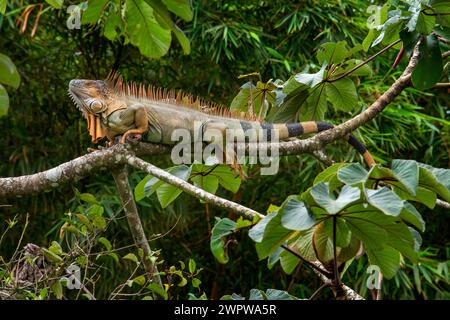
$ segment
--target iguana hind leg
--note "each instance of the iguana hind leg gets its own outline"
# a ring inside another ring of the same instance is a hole
[[[215,136],[214,131],[219,132],[222,138],[222,142],[212,141],[212,143],[218,143],[217,147],[221,150],[222,154],[222,162],[230,165],[236,175],[241,177],[241,179],[245,179],[248,177],[243,170],[242,166],[239,164],[238,160],[237,155],[234,149],[228,148],[226,146],[226,130],[229,128],[226,124],[218,122],[208,122],[204,125],[203,130],[204,138],[208,136],[207,140],[211,140],[210,139],[208,132],[213,134],[210,136]]]

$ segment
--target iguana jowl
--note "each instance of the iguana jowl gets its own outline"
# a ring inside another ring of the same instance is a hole
[[[172,140],[172,133],[177,129],[188,129],[193,135],[200,122],[203,130],[214,129],[224,131],[230,129],[246,131],[250,129],[260,130],[269,141],[275,130],[280,141],[310,133],[315,133],[330,129],[334,126],[328,123],[311,121],[298,123],[269,123],[258,121],[254,116],[241,113],[234,113],[221,106],[205,102],[188,95],[141,85],[124,83],[121,78],[116,75],[111,75],[105,80],[71,80],[69,86],[69,93],[77,106],[83,113],[88,122],[88,130],[94,143],[106,137],[111,144],[116,136],[122,135],[121,143],[124,143],[130,134],[144,134],[144,141],[155,143],[172,144],[178,143]],[[347,140],[363,157],[366,163],[370,166],[374,165],[375,161],[363,144],[352,135],[348,135]]]

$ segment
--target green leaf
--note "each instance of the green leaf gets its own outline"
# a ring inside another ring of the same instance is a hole
[[[399,216],[402,220],[414,226],[423,233],[425,230],[425,223],[421,215],[413,205],[408,202],[404,202],[404,207]]]
[[[416,31],[420,32],[421,34],[426,35],[430,34],[432,32],[436,22],[436,17],[431,15],[426,15],[422,12],[421,12],[418,17],[418,18],[416,26]]]
[[[189,259],[189,263],[188,265],[189,271],[190,273],[194,273],[196,269],[196,264],[195,260],[191,259]]]
[[[0,0],[0,14],[5,14],[6,10],[7,2],[7,0]]]
[[[292,240],[289,244],[289,247],[296,249],[303,258],[307,260],[312,261],[317,259],[313,246],[313,236],[315,228],[316,227],[314,227],[310,229],[305,231],[300,232],[298,236]]]
[[[62,258],[57,254],[45,248],[41,248],[44,255],[50,262],[58,263],[63,261],[63,258]]]
[[[202,283],[200,279],[196,278],[193,278],[192,281],[192,286],[195,288],[199,288],[201,284]]]
[[[309,87],[296,81],[293,77],[290,81],[295,82],[296,88],[288,93],[284,99],[282,104],[278,107],[272,108],[272,111],[267,118],[267,121],[272,122],[279,122],[284,123],[296,121],[298,120],[298,114],[301,109],[301,107],[308,97],[309,95]]]
[[[137,283],[138,285],[143,286],[145,284],[146,280],[144,275],[139,275],[141,276],[135,277],[136,278],[132,279],[133,283]]]
[[[59,255],[63,254],[63,251],[60,244],[58,242],[54,241],[52,241],[51,246],[49,248],[50,251],[57,255]]]
[[[211,174],[215,176],[219,179],[219,184],[224,188],[234,193],[236,193],[239,189],[241,184],[241,180],[239,176],[236,176],[232,169],[229,166],[225,165],[218,165]]]
[[[311,195],[318,204],[327,211],[327,213],[332,215],[340,212],[346,207],[360,199],[360,189],[356,188],[346,185],[343,187],[339,195],[336,200],[330,193],[329,184],[321,182],[313,187],[311,190]]]
[[[340,76],[338,75],[343,74],[349,71],[355,67],[363,61],[361,60],[355,59],[351,59],[347,61],[342,65],[342,66],[338,68],[335,74],[335,76]],[[372,70],[368,64],[365,64],[360,67],[351,73],[350,76],[371,76],[372,74]]]
[[[162,208],[165,208],[177,198],[182,192],[182,190],[170,184],[166,183],[162,183],[156,190],[157,196]],[[173,167],[168,170],[171,174],[185,181],[189,178],[191,172],[191,168],[184,165]]]
[[[428,208],[433,209],[435,206],[437,197],[435,192],[424,187],[420,186],[418,188],[416,194],[416,196],[413,196],[401,188],[394,185],[393,188],[394,191],[401,199],[415,201],[415,202],[419,202],[427,206]]]
[[[172,12],[186,21],[191,21],[193,17],[193,14],[189,0],[162,0],[163,3],[167,6],[168,10]]]
[[[336,43],[332,42],[325,43],[320,46],[317,54],[317,58],[320,64],[323,65],[325,61],[329,65],[333,64],[337,64],[342,62],[351,54],[347,48],[347,41],[341,41]]]
[[[7,115],[9,107],[9,97],[7,92],[5,88],[0,84],[0,117]]]
[[[387,240],[387,231],[381,226],[377,222],[379,221],[372,221],[374,216],[378,217],[373,214],[369,215],[370,214],[366,213],[361,213],[351,214],[345,215],[345,219],[350,230],[356,237],[362,241],[365,247],[375,250],[379,250],[383,248]]]
[[[265,293],[267,300],[297,300],[297,298],[291,295],[285,291],[281,290],[273,289],[267,289]]]
[[[391,279],[397,272],[400,266],[400,255],[398,251],[390,247],[385,247],[378,250],[367,250],[369,261],[371,265],[375,265],[379,267],[383,275],[387,279]]]
[[[401,160],[397,159],[393,161],[391,167],[395,177],[403,184],[412,195],[416,195],[416,193],[419,181],[419,168],[417,162],[413,160]]]
[[[358,98],[355,86],[352,80],[346,78],[333,82],[326,82],[326,93],[328,99],[334,107],[338,110],[347,111],[351,111],[357,106],[358,102]]]
[[[249,236],[253,241],[258,243],[262,242],[264,235],[264,233],[268,223],[277,215],[277,212],[271,212],[257,223],[254,227],[249,230]]]
[[[312,88],[314,87],[322,81],[324,77],[324,73],[325,71],[326,65],[323,65],[321,69],[317,73],[311,74],[303,73],[299,73],[294,76],[295,81],[296,81],[301,84],[304,84]]]
[[[134,190],[134,194],[136,202],[141,200],[147,196],[145,189],[145,187],[147,184],[153,177],[152,175],[147,175],[137,184]],[[160,181],[156,178],[153,179],[155,179],[151,185],[150,187],[149,185],[148,192],[154,193],[153,192],[156,190],[150,191],[152,190],[152,186],[158,181]]]
[[[306,103],[303,104],[301,109],[300,118],[301,121],[322,120],[324,119],[324,116],[327,109],[327,103],[326,96],[325,83],[320,83],[313,89],[311,93],[306,100]]]
[[[316,255],[319,260],[323,263],[329,262],[329,261],[333,260],[333,243],[332,238],[329,237],[326,231],[324,225],[324,221],[316,226],[313,236],[313,247]]]
[[[429,35],[423,40],[419,46],[420,55],[419,60],[415,68],[412,73],[412,82],[414,86],[420,90],[424,90],[430,88],[439,81],[442,75],[443,69],[443,64],[440,47],[439,46],[439,41],[435,35]]]
[[[139,264],[139,261],[136,255],[132,253],[130,253],[126,254],[126,255],[122,257],[122,259],[127,260],[129,260],[135,262],[137,264]]]
[[[450,169],[439,169],[419,163],[419,185],[436,193],[441,196],[444,201],[450,202]]]
[[[63,1],[65,0],[44,0],[53,7],[57,9],[61,9],[62,7]]]
[[[270,214],[258,223],[255,227],[250,230],[251,232],[257,226],[262,223],[267,219],[269,219],[263,224],[265,224],[261,241],[256,241],[254,234],[249,232],[249,236],[256,242],[256,248],[259,259],[261,260],[267,257],[276,250],[291,236],[296,232],[286,229],[281,223],[281,214]]]
[[[79,199],[90,204],[98,204],[98,202],[95,197],[95,196],[89,193],[82,193],[78,195],[78,197]]]
[[[182,31],[173,21],[169,13],[165,4],[160,0],[145,0],[152,8],[154,11],[156,20],[160,25],[166,29],[170,29],[174,34],[182,47],[185,54],[190,54],[190,43],[187,37]]]
[[[219,179],[215,176],[210,174],[208,175],[203,175],[199,174],[191,178],[191,179],[195,186],[204,190],[210,193],[215,194],[218,188],[219,183]]]
[[[9,57],[5,55],[0,53],[0,84],[3,84],[8,85],[16,89],[19,87],[20,83],[20,76],[16,68],[16,67]]]
[[[411,32],[408,32],[406,28],[405,30],[400,31],[400,37],[402,41],[402,43],[406,53],[409,55],[411,54],[416,44],[420,37],[419,33],[415,31]]]
[[[168,295],[166,291],[159,285],[155,283],[152,283],[147,286],[147,289],[151,290],[151,291],[160,296],[165,300],[168,300]]]
[[[328,182],[330,186],[330,191],[334,191],[341,184],[337,177],[338,170],[349,165],[346,163],[336,163],[331,166],[326,168],[325,170],[318,174],[314,180],[313,185],[315,185],[319,183],[320,182]]]
[[[281,223],[286,229],[299,231],[306,230],[310,228],[315,224],[315,220],[313,216],[309,212],[307,208],[303,202],[298,200],[298,196],[289,196],[280,208],[279,213],[281,216]]]
[[[117,254],[113,252],[111,252],[106,255],[110,257],[118,264],[119,264],[119,258]]]
[[[211,235],[210,247],[211,251],[216,259],[217,259],[219,263],[226,264],[229,259],[227,254],[225,250],[225,237],[233,233],[236,227],[236,223],[228,218],[218,219],[218,220],[212,230]]]
[[[113,12],[111,12],[108,17],[105,23],[104,30],[104,36],[108,39],[112,41],[116,38],[118,34],[117,29],[121,26],[122,22],[121,18],[120,17],[117,13]]]
[[[102,244],[103,244],[107,251],[110,251],[112,248],[112,246],[110,242],[107,238],[103,237],[99,237],[101,238],[98,238],[98,242]]]
[[[87,8],[82,15],[81,24],[96,24],[100,18],[109,0],[89,0],[87,4]]]
[[[63,295],[62,285],[60,281],[61,280],[57,280],[51,285],[51,289],[53,293],[57,299],[62,299]]]
[[[383,187],[377,190],[369,189],[366,190],[367,201],[373,206],[378,209],[382,211],[385,215],[398,216],[402,210],[404,206],[404,200],[398,197],[399,196],[387,187]]]
[[[292,274],[292,273],[300,262],[301,260],[296,256],[288,251],[284,250],[282,250],[280,256],[280,264],[283,270],[287,275]]]
[[[125,14],[128,25],[128,33],[131,43],[139,48],[140,52],[144,55],[151,58],[158,58],[166,54],[169,48],[171,41],[171,35],[170,30],[164,28],[157,22],[153,13],[153,9],[143,0],[127,0]]]
[[[368,176],[368,172],[363,166],[358,163],[351,163],[353,164],[343,166],[340,168],[338,168],[338,171],[337,176],[339,180],[348,185],[352,185],[360,183],[364,183],[367,180]]]
[[[436,16],[438,24],[439,24],[445,27],[450,27],[450,15],[447,14],[450,12],[450,4],[448,0],[433,0],[431,4],[433,11],[433,12],[438,15]]]
[[[343,219],[339,218],[337,218],[336,223],[336,241],[337,247],[343,248],[349,246],[351,239],[351,233],[348,227]],[[329,238],[333,240],[333,219],[328,219],[324,221],[324,231]]]

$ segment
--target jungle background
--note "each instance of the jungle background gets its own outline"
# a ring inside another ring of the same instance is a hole
[[[173,39],[167,54],[158,58],[146,56],[122,35],[104,35],[104,23],[82,24],[80,29],[68,30],[66,6],[79,1],[65,1],[62,9],[52,6],[51,1],[7,1],[7,12],[0,16],[0,52],[10,58],[20,74],[20,86],[16,89],[7,86],[11,106],[6,115],[0,117],[0,176],[20,176],[42,171],[84,154],[91,143],[86,128],[86,121],[67,95],[68,82],[74,78],[102,79],[113,69],[118,69],[126,79],[185,91],[228,106],[250,76],[239,80],[240,75],[258,72],[262,79],[285,79],[313,64],[316,50],[324,42],[345,40],[352,46],[361,43],[367,35],[368,1],[358,0],[246,1],[192,1],[192,18],[189,22],[176,15],[171,16],[190,41],[190,54],[184,54],[179,42]],[[236,242],[228,245],[230,260],[226,265],[216,262],[209,249],[209,234],[215,217],[233,215],[201,203],[195,199],[183,194],[173,203],[163,210],[155,196],[138,201],[139,211],[153,250],[161,250],[162,269],[180,268],[179,260],[192,269],[186,285],[173,287],[169,297],[184,299],[203,296],[213,300],[235,292],[247,297],[250,289],[282,289],[299,298],[309,297],[321,282],[309,269],[300,266],[290,275],[286,275],[277,264],[270,271],[265,260],[259,261],[252,241],[243,233],[237,235]],[[108,227],[95,237],[105,237],[116,248],[126,248],[117,253],[122,257],[132,250],[132,240],[125,221],[116,215],[122,208],[111,175],[103,171],[75,183],[62,186],[48,193],[18,198],[8,202],[9,206],[0,207],[0,278],[6,276],[1,264],[8,262],[16,251],[29,242],[45,247],[58,240],[60,229],[69,212],[74,213],[87,203],[79,195],[91,194],[105,211]],[[424,92],[409,87],[378,117],[355,133],[380,162],[385,163],[396,158],[415,160],[445,169],[450,166],[450,133],[448,89],[435,89]],[[426,222],[420,265],[405,264],[393,279],[386,281],[383,288],[384,297],[390,299],[449,299],[449,212],[439,206],[432,210],[423,207],[421,211]],[[282,157],[279,174],[271,176],[256,175],[242,183],[236,194],[221,188],[218,194],[265,213],[269,204],[279,204],[290,194],[304,191],[325,166],[311,155]],[[373,75],[358,83],[359,104],[353,112],[327,111],[325,118],[336,125],[358,113],[380,94],[399,76],[408,60],[402,60],[396,69],[391,67],[399,50],[391,49],[372,62]],[[92,280],[97,298],[108,298],[116,288],[127,281],[134,268],[132,259],[101,259]],[[345,283],[367,297],[365,258],[361,258],[344,277]],[[360,157],[342,142],[326,146],[330,156],[337,161],[359,161]],[[162,168],[171,167],[170,156],[155,156],[148,160]],[[141,298],[139,286],[129,283],[122,291],[129,294],[126,298]],[[18,19],[30,3],[37,5],[26,26]],[[26,298],[53,298],[41,288],[24,293]],[[146,174],[134,170],[129,177],[133,188]],[[371,48],[362,58],[380,49]],[[41,3],[40,20],[34,24]]]

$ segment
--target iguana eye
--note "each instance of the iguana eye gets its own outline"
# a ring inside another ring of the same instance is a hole
[[[88,104],[88,108],[94,113],[99,113],[103,111],[104,110],[104,106],[102,102],[98,100],[90,100]]]

